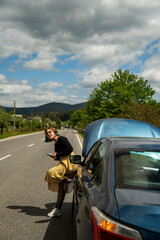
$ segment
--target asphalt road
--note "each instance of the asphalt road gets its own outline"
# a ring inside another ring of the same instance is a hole
[[[42,180],[47,170],[57,164],[53,159],[46,155],[49,152],[53,152],[54,148],[53,142],[49,143],[44,143],[44,133],[40,133],[10,138],[11,139],[0,140],[0,240],[55,240],[73,240],[73,228],[71,212],[72,193],[67,194],[62,208],[63,212],[62,216],[51,219],[47,217],[47,213],[51,211],[56,202],[57,194],[47,190],[47,183]],[[82,141],[73,129],[65,129],[59,131],[60,135],[66,136],[70,141],[76,154],[81,154]]]

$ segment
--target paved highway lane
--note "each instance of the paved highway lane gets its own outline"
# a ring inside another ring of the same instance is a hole
[[[48,240],[52,239],[61,240],[73,240],[73,232],[71,212],[72,192],[71,194],[67,194],[62,208],[63,212],[63,216],[52,219],[48,218],[47,214],[53,207],[56,202],[57,194],[47,190],[47,183],[42,180],[47,170],[57,164],[55,161],[46,155],[49,152],[54,152],[53,143],[44,143],[44,133],[38,133],[34,134],[11,138],[4,140],[0,140],[0,240],[42,240],[40,239]],[[72,144],[76,154],[81,154],[81,150],[82,142],[74,130],[71,129],[59,130],[59,134],[66,136]]]

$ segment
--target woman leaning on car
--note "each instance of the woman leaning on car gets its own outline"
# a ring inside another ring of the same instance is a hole
[[[73,148],[71,144],[67,138],[63,136],[59,136],[57,135],[57,131],[53,128],[48,127],[45,130],[46,139],[49,141],[54,141],[55,151],[53,154],[48,155],[56,161],[58,161],[58,164],[52,168],[48,170],[46,174],[44,180],[49,183],[48,184],[48,188],[49,190],[54,192],[58,192],[57,200],[55,208],[49,213],[48,212],[48,217],[60,216],[62,213],[61,209],[66,192],[70,193],[69,192],[71,188],[72,189],[71,185],[73,184],[72,179],[78,168],[78,165],[72,164],[69,159],[69,155],[74,155],[73,150]]]

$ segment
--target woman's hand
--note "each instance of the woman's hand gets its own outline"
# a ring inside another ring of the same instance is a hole
[[[54,154],[50,154],[50,157],[56,160],[57,159],[56,154],[58,153],[55,152]]]

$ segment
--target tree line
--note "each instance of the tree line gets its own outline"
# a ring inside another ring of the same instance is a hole
[[[63,124],[67,125],[69,121],[65,121],[68,115],[64,113],[57,113],[59,112],[53,113],[42,113],[39,115],[27,116],[23,116],[17,115],[12,111],[8,113],[0,105],[0,134],[7,134],[11,135],[15,133],[20,133],[32,131],[37,131],[42,130],[47,126],[49,126],[57,128],[61,128],[63,125]],[[70,117],[71,115],[71,113],[67,113],[69,114]],[[62,125],[62,120],[64,120],[63,123]]]
[[[96,88],[90,93],[88,100],[85,105],[85,109],[81,109],[74,112],[71,117],[71,121],[74,127],[76,126],[84,129],[87,125],[93,121],[104,118],[122,118],[138,120],[146,122],[154,125],[160,128],[160,103],[153,99],[155,92],[152,88],[150,84],[148,84],[148,80],[144,80],[144,78],[140,77],[129,72],[129,70],[125,70],[119,69],[115,73],[111,75],[111,78],[98,84]]]

